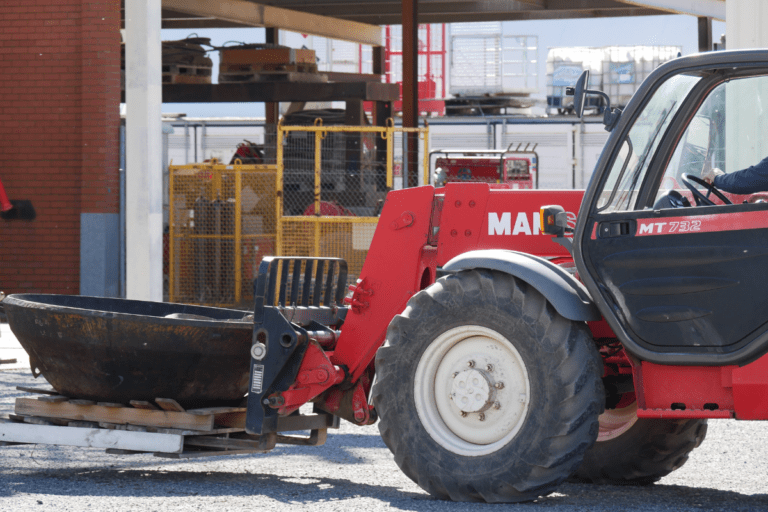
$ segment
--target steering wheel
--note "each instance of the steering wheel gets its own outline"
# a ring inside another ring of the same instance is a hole
[[[706,206],[715,205],[715,203],[709,198],[710,194],[713,194],[725,204],[734,204],[713,185],[696,176],[686,174],[682,174],[680,177],[683,184],[692,192],[697,206]],[[699,191],[691,182],[693,182],[702,186],[708,191],[706,196]]]

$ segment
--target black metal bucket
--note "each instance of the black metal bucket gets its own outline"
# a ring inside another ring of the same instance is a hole
[[[33,374],[39,371],[58,392],[66,396],[105,402],[127,403],[131,400],[151,401],[156,398],[172,398],[187,408],[238,403],[248,391],[253,320],[244,311],[197,306],[118,299],[61,295],[17,294],[9,296],[2,302],[12,331],[29,355]]]

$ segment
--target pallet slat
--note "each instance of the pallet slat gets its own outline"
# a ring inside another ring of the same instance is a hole
[[[80,428],[0,422],[0,442],[12,442],[36,444],[51,444],[51,439],[55,439],[57,445],[143,451],[167,453],[182,453],[184,437],[179,435],[110,430],[95,428]]]
[[[55,395],[60,395],[57,391],[53,389],[46,389],[30,387],[20,386],[16,386],[16,390],[32,393],[38,394]]]
[[[69,398],[65,396],[59,395],[45,395],[47,396],[42,396],[37,398],[37,400],[45,402],[53,402],[51,403],[65,402],[69,400]]]
[[[160,408],[166,411],[185,412],[185,410],[179,403],[172,399],[164,398],[156,398],[155,401]]]
[[[207,415],[212,414],[217,415],[221,414],[246,412],[247,409],[244,407],[209,407],[211,408],[190,409],[186,411],[188,414],[197,415]]]
[[[274,71],[263,71],[259,72],[219,73],[219,83],[242,83],[272,81],[295,82],[318,83],[325,83],[329,81],[327,75],[318,73],[296,72]]]
[[[146,401],[131,400],[130,405],[138,409],[154,410],[158,410],[158,407],[151,403]]]
[[[76,405],[69,402],[51,403],[42,402],[36,399],[16,398],[15,413],[22,416],[50,417],[80,421],[91,421],[101,423],[126,424],[205,431],[213,430],[214,420],[214,415],[200,416],[194,415],[183,412],[140,409],[125,407],[118,408],[95,405]]]

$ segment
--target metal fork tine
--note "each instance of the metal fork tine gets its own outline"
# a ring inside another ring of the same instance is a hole
[[[336,261],[334,260],[329,260],[329,266],[327,276],[325,289],[323,301],[325,306],[329,306],[332,302],[332,298],[333,280],[335,271]]]
[[[279,267],[279,260],[273,260],[270,264],[268,270],[269,274],[267,286],[267,293],[265,303],[266,304],[271,306],[275,304],[275,296],[277,280],[277,276]]]
[[[280,289],[278,301],[280,306],[286,306],[286,290],[289,271],[290,263],[290,259],[281,260],[282,266]]]
[[[339,272],[337,288],[336,293],[336,304],[342,304],[344,296],[346,295],[347,289],[348,266],[346,260],[339,260]]]
[[[313,295],[313,300],[312,302],[313,306],[319,307],[321,302],[322,283],[323,273],[324,275],[325,260],[317,260],[317,266],[315,276],[315,285]]]
[[[309,300],[311,288],[311,283],[315,262],[317,260],[307,259],[305,263],[305,267],[303,287],[301,301],[300,306],[309,306],[310,302]]]
[[[292,276],[291,288],[290,303],[294,305],[298,305],[298,293],[300,282],[301,271],[301,267],[302,259],[298,258],[294,260]]]

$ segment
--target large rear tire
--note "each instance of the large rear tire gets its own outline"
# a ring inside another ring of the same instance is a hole
[[[382,437],[404,473],[431,494],[439,498],[460,501],[511,502],[531,500],[551,492],[579,466],[582,456],[595,440],[604,400],[601,365],[586,325],[562,318],[538,291],[504,273],[474,269],[446,277],[412,297],[405,311],[390,322],[386,343],[376,356],[377,377],[373,392]]]
[[[600,417],[600,432],[596,443],[586,453],[581,465],[570,480],[578,482],[615,485],[649,485],[679,468],[686,462],[691,451],[703,443],[707,430],[707,419],[650,419],[637,417],[637,403],[634,402],[620,409],[607,409]]]

